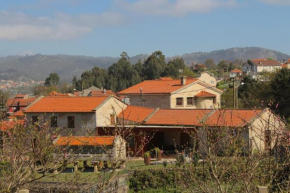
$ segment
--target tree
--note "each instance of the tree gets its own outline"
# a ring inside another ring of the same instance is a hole
[[[162,76],[169,76],[173,78],[179,78],[180,73],[184,71],[185,67],[185,64],[183,59],[179,57],[178,57],[171,60],[170,60],[165,68],[163,74],[162,72]]]
[[[206,65],[207,69],[216,69],[216,65],[214,61],[212,60],[214,59],[207,59],[205,62],[205,67]]]
[[[54,91],[59,92],[59,90],[57,86],[49,86],[37,85],[39,86],[35,86],[33,89],[33,92],[35,96],[47,96],[52,92]]]
[[[145,79],[152,80],[157,79],[160,77],[166,66],[165,57],[161,51],[157,51],[153,53],[147,58],[147,59],[144,63],[144,73]]]
[[[276,73],[274,77],[270,82],[271,93],[274,99],[274,102],[272,106],[272,109],[279,113],[282,117],[283,115],[289,122],[290,114],[290,105],[289,101],[290,97],[290,69],[284,68],[282,69]]]
[[[6,104],[8,97],[9,99],[9,94],[8,92],[4,92],[0,90],[0,121],[2,121],[6,115],[6,109],[7,111]]]
[[[54,86],[58,85],[60,78],[58,74],[56,73],[52,73],[48,76],[50,77],[47,77],[44,84],[47,86]]]

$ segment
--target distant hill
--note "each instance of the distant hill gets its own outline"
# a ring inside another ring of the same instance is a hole
[[[118,57],[100,57],[82,56],[60,55],[46,55],[36,54],[38,55],[26,56],[12,56],[0,57],[0,79],[10,79],[15,80],[20,77],[23,79],[44,80],[51,72],[55,72],[59,74],[62,80],[71,81],[74,75],[80,77],[81,73],[91,69],[95,66],[102,68],[107,68],[119,59]],[[192,62],[204,62],[208,59],[211,58],[217,63],[222,60],[230,60],[241,59],[245,61],[252,58],[272,58],[281,61],[290,58],[290,56],[276,51],[263,48],[253,47],[246,48],[234,48],[223,50],[218,50],[210,52],[197,52],[189,54],[180,55],[189,66]],[[140,54],[129,58],[132,63],[137,63],[139,60],[144,61],[149,55]],[[178,56],[168,57],[165,59],[168,61],[173,58]]]
[[[282,62],[284,58],[285,59],[286,59],[290,58],[290,55],[285,54],[280,52],[264,48],[254,47],[248,47],[244,48],[233,48],[222,50],[218,50],[210,52],[196,52],[194,53],[181,55],[181,56],[187,64],[191,64],[193,62],[198,62],[202,63],[206,61],[206,60],[210,58],[214,60],[217,63],[222,60],[226,60],[233,61],[237,59],[241,60],[246,61],[249,59],[258,58],[271,58]]]

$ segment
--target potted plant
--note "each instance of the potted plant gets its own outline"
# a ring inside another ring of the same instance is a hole
[[[157,147],[154,149],[156,154],[157,154],[157,160],[160,161],[162,157],[162,151]]]
[[[146,165],[150,165],[150,152],[145,152],[144,155],[144,164]]]

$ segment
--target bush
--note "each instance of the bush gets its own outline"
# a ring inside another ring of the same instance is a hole
[[[176,175],[176,170],[155,170],[151,169],[153,170],[135,170],[133,174],[129,180],[130,183],[129,187],[136,192],[149,189],[155,189],[162,188],[160,189],[176,188],[177,180],[178,182],[180,176]]]

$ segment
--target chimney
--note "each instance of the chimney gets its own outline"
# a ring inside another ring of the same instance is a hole
[[[186,76],[182,76],[181,79],[181,85],[186,85]]]
[[[103,93],[106,93],[106,89],[103,89]]]

